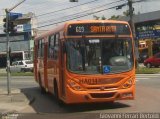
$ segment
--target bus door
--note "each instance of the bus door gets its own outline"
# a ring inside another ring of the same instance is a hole
[[[60,41],[62,41],[58,44],[60,44],[60,50],[61,48],[60,53],[60,66],[61,64],[60,71],[60,81],[61,87],[60,85],[61,88],[61,92],[62,96],[65,96],[65,60],[66,62],[65,57],[65,53],[66,55],[65,51],[65,47],[64,40],[61,39]]]
[[[47,59],[48,55],[47,57],[48,51],[48,44],[46,43],[45,42],[47,39],[45,39],[43,48],[44,49],[43,58],[43,62],[44,66],[43,64],[44,68],[43,66],[44,74],[44,83],[46,91],[48,92],[48,83],[47,70],[47,61],[48,57]]]
[[[39,56],[38,60],[38,64],[39,72],[38,70],[39,74],[38,73],[39,77],[39,82],[41,86],[45,87],[45,83],[44,70],[45,66],[44,68],[44,61],[45,63],[44,58],[45,60],[44,53],[45,49],[44,48],[45,45],[44,38],[40,40],[39,41],[39,49],[38,58]]]

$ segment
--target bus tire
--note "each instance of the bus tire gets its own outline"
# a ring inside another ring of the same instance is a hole
[[[59,106],[63,106],[64,104],[62,100],[60,100],[58,90],[57,82],[55,80],[54,82],[54,95],[55,99],[58,103]]]
[[[39,85],[41,92],[41,94],[46,94],[45,88],[42,86],[42,83],[40,73],[39,76]]]

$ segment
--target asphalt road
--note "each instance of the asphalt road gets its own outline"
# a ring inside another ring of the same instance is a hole
[[[37,118],[44,119],[52,117],[56,118],[75,119],[83,119],[81,118],[90,119],[97,119],[102,118],[103,114],[108,113],[156,113],[160,113],[160,79],[160,74],[155,75],[157,74],[148,75],[150,74],[147,74],[143,75],[137,75],[136,82],[136,98],[135,100],[125,101],[118,101],[112,104],[106,103],[100,103],[75,105],[59,106],[52,95],[48,94],[41,94],[40,90],[38,86],[35,82],[33,78],[34,77],[13,77],[12,80],[12,86],[17,88],[21,88],[22,92],[34,96],[35,98],[34,102],[31,103],[28,107],[21,111],[23,112],[22,117],[25,118]],[[4,77],[0,77],[0,86],[4,86],[5,82],[6,81]]]
[[[11,88],[20,88],[18,89],[31,88],[36,87],[39,85],[34,81],[34,77],[32,76],[11,76],[10,78],[10,82]],[[0,77],[0,87],[2,88],[6,88],[7,86],[7,77],[1,76]]]

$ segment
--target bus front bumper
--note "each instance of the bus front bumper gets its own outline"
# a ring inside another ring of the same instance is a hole
[[[135,96],[135,85],[132,85],[130,88],[124,89],[111,90],[103,91],[89,91],[91,90],[85,91],[77,91],[72,89],[71,87],[67,86],[66,95],[66,99],[63,101],[68,104],[81,103],[85,103],[102,102],[113,102],[117,100],[133,100]]]

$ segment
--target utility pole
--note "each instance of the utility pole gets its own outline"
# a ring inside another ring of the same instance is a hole
[[[138,61],[139,55],[138,46],[138,42],[136,38],[135,25],[134,24],[133,17],[133,13],[134,9],[132,5],[133,4],[132,0],[128,0],[129,12],[130,19],[129,22],[132,30],[133,40],[134,38],[135,49],[136,63],[136,69],[138,66]]]
[[[9,24],[9,13],[7,9],[5,9],[6,15],[6,32],[7,44],[6,48],[7,54],[7,88],[8,96],[11,92],[10,83],[10,63],[9,50],[9,45],[10,47],[9,42],[10,44],[9,37],[9,28],[8,30]]]
[[[132,31],[132,33],[135,40],[136,35],[135,34],[135,28],[133,18],[133,13],[134,9],[132,5],[132,0],[128,0],[129,12],[130,20],[129,20]]]
[[[9,31],[8,27],[9,29],[9,24],[10,16],[9,15],[10,11],[11,11],[25,1],[26,0],[24,0],[20,2],[16,4],[16,5],[9,9],[5,9],[6,17],[6,33],[7,43],[5,44],[7,44],[6,48],[7,54],[7,91],[9,96],[11,92],[10,81],[10,58],[9,54],[10,48],[10,42],[9,35]]]

